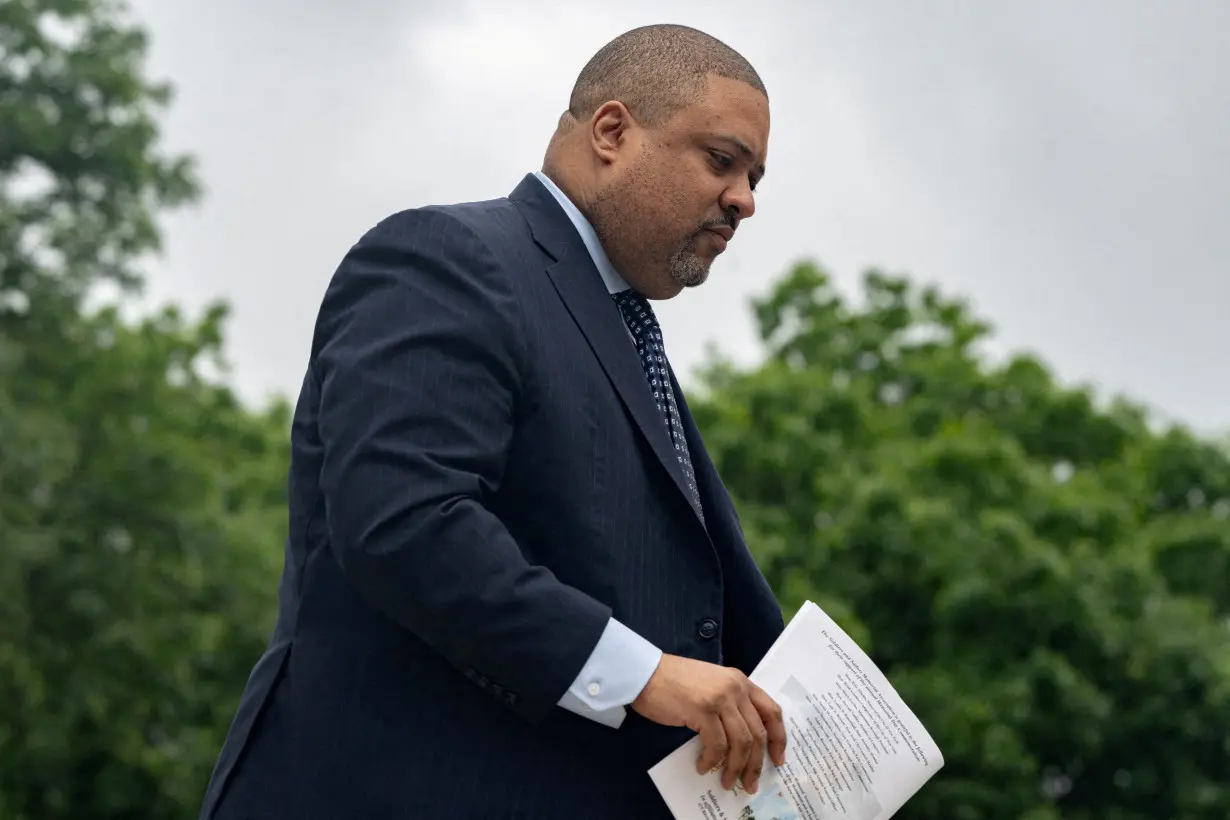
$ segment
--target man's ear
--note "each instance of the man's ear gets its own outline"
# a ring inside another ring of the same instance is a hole
[[[609,164],[616,162],[621,153],[625,153],[629,142],[629,132],[636,127],[635,120],[625,105],[617,101],[610,101],[603,104],[596,109],[590,121],[590,131],[591,145],[598,158],[603,162]]]

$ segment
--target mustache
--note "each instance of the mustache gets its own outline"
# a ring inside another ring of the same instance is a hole
[[[740,220],[736,213],[728,212],[722,216],[713,218],[706,221],[699,225],[695,232],[697,235],[706,230],[721,227],[729,227],[732,231],[736,231]]]

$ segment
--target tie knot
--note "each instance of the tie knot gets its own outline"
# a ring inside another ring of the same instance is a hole
[[[641,331],[658,327],[656,316],[647,298],[634,290],[628,289],[612,295],[626,323],[634,335],[639,335]]]

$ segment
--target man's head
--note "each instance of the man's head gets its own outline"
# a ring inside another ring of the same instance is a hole
[[[769,131],[769,107],[764,85],[751,65],[735,51],[709,35],[684,26],[654,25],[627,32],[602,48],[582,70],[547,153],[543,170],[565,190],[592,223],[615,267],[634,288],[651,298],[667,298],[705,281],[711,264],[739,224],[754,213],[754,188],[763,174]]]

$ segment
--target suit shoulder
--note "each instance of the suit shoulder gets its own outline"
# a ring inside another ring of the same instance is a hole
[[[532,234],[516,206],[508,199],[480,202],[426,206],[395,212],[372,227],[352,246],[333,274],[325,299],[359,298],[379,292],[381,288],[413,283],[415,288],[436,287],[480,289],[488,300],[509,305],[519,298],[521,261],[534,246]]]
[[[491,246],[504,248],[511,243],[533,242],[528,223],[512,201],[505,197],[490,200],[429,207],[425,209],[458,221]]]
[[[379,221],[358,239],[341,260],[328,284],[317,319],[318,334],[328,332],[358,310],[382,311],[397,303],[410,315],[426,306],[454,305],[455,314],[495,332],[497,327],[514,336],[520,325],[520,310],[506,262],[508,246],[495,241],[501,233],[500,221],[505,219],[498,202],[424,206],[396,212]]]
[[[470,238],[477,239],[490,246],[499,246],[518,240],[532,241],[528,224],[513,203],[507,198],[448,204],[436,204],[402,210],[384,218],[369,230],[360,241],[371,238],[388,239],[390,235],[411,236],[426,230],[464,235]]]

